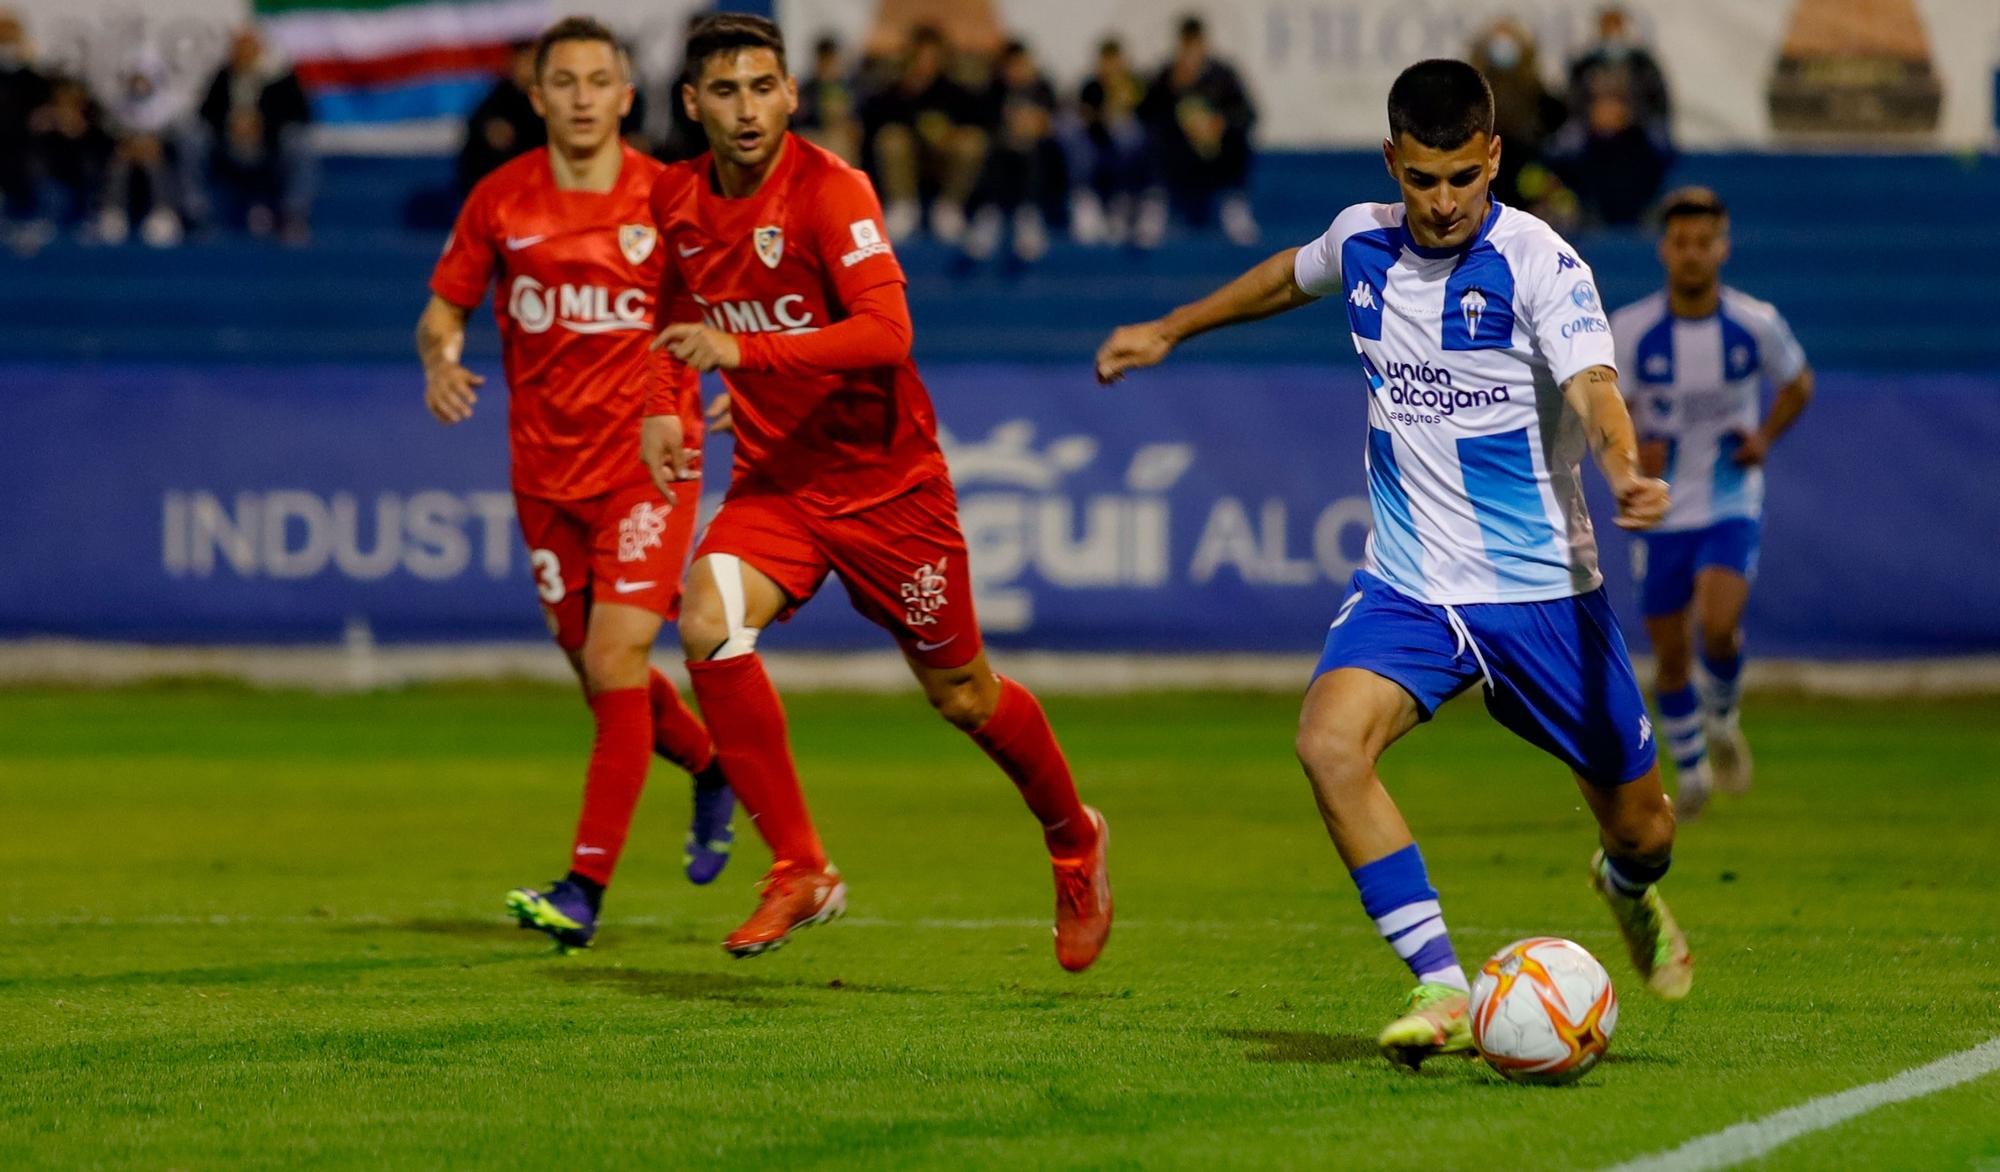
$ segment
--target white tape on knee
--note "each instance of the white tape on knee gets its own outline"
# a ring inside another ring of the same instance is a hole
[[[710,656],[710,660],[721,660],[754,653],[760,630],[746,624],[746,604],[741,560],[734,555],[713,554],[708,559],[722,604],[728,636],[723,644]]]

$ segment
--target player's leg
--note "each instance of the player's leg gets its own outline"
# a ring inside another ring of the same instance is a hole
[[[1741,793],[1751,785],[1752,763],[1748,745],[1740,726],[1740,691],[1744,662],[1742,619],[1754,576],[1759,542],[1759,522],[1748,519],[1734,519],[1717,524],[1708,530],[1694,584],[1694,612],[1703,669],[1702,714],[1712,756],[1712,768],[1718,785],[1730,793]]]
[[[1655,657],[1655,696],[1661,718],[1661,730],[1676,765],[1675,814],[1683,820],[1694,820],[1706,806],[1711,792],[1706,733],[1692,676],[1692,647],[1689,636],[1690,604],[1695,588],[1695,556],[1700,534],[1675,532],[1636,537],[1635,553],[1641,558],[1640,589],[1641,610]]]
[[[580,682],[584,679],[583,655],[590,609],[590,551],[587,520],[570,505],[516,494],[516,514],[530,552],[529,563],[551,635],[577,672]],[[578,884],[574,870],[542,890],[526,886],[509,891],[504,901],[522,928],[544,932],[564,950],[586,947],[594,935],[598,897]]]
[[[1623,637],[1601,589],[1572,599],[1460,607],[1469,634],[1483,654],[1489,675],[1488,709],[1505,726],[1570,766],[1599,824],[1601,848],[1591,861],[1592,884],[1614,913],[1635,965],[1654,992],[1672,1000],[1686,996],[1693,975],[1686,942],[1655,886],[1670,867],[1675,823],[1661,786],[1653,732]]]
[[[1328,634],[1324,652],[1302,708],[1295,746],[1331,840],[1350,872],[1366,913],[1418,982],[1400,1016],[1382,1031],[1377,1042],[1390,1060],[1413,1068],[1434,1054],[1469,1051],[1468,982],[1452,946],[1420,849],[1376,770],[1381,754],[1478,674],[1454,637],[1441,610],[1407,598],[1368,574],[1357,574],[1353,589]]]
[[[601,584],[595,595],[603,603],[639,608],[669,622],[678,616],[686,565],[696,523],[699,480],[688,480],[679,487],[679,501],[665,497],[648,481],[614,492],[604,503],[593,531],[593,578]],[[639,660],[644,666],[640,684],[647,693],[653,751],[688,773],[692,780],[692,812],[682,861],[687,878],[698,885],[713,881],[727,863],[734,836],[730,826],[735,802],[709,733],[667,677],[650,666],[651,638]],[[594,615],[589,638],[606,640],[604,653],[619,660],[615,667],[596,669],[596,675],[617,671],[621,687],[630,686],[632,648],[609,627],[600,633]],[[594,678],[585,679],[589,694],[605,690]],[[660,623],[654,623],[650,634],[656,639]]]
[[[813,593],[826,571],[811,543],[784,504],[761,497],[729,501],[712,524],[690,574],[678,625],[691,679],[727,777],[773,856],[756,912],[725,941],[725,949],[742,958],[781,947],[797,929],[829,920],[845,910],[845,886],[827,859],[809,815],[790,750],[783,708],[756,649],[760,631]]]
[[[1083,971],[1100,955],[1112,925],[1113,903],[1107,864],[1108,830],[1101,813],[1081,803],[1067,760],[1038,701],[1024,685],[993,672],[982,649],[964,664],[948,667],[931,666],[906,642],[905,652],[929,702],[947,722],[969,735],[1013,783],[1042,828],[1057,887],[1055,947],[1059,963],[1069,971]]]

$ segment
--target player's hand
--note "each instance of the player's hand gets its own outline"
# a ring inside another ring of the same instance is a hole
[[[708,405],[705,412],[706,429],[713,434],[724,434],[733,433],[734,428],[731,393],[725,390],[714,398]]]
[[[1758,430],[1740,430],[1735,433],[1741,443],[1732,456],[1733,461],[1737,466],[1750,467],[1762,465],[1768,456],[1769,440]]]
[[[654,341],[653,349],[665,348],[675,358],[700,373],[718,370],[735,370],[741,363],[741,351],[737,340],[733,335],[699,323],[683,323],[665,327]]]
[[[425,406],[442,425],[453,425],[470,418],[477,400],[476,388],[486,382],[483,377],[456,363],[446,363],[426,369]]]
[[[1615,488],[1619,510],[1613,522],[1620,527],[1629,530],[1648,529],[1662,521],[1668,512],[1670,503],[1669,486],[1664,480],[1641,476],[1634,476]]]
[[[674,484],[690,479],[693,456],[685,446],[684,424],[678,415],[644,416],[641,435],[641,458],[654,484],[667,499],[679,503]]]
[[[1155,321],[1122,326],[1116,329],[1103,344],[1096,355],[1096,376],[1101,385],[1109,385],[1120,380],[1127,371],[1156,365],[1165,359],[1176,343],[1162,324]]]

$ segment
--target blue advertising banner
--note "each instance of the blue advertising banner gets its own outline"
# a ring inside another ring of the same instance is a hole
[[[0,580],[0,633],[175,641],[328,641],[359,620],[385,641],[534,638],[543,632],[507,486],[503,396],[490,393],[471,423],[441,429],[424,412],[413,366],[189,366],[5,364],[0,371],[0,491],[10,565]],[[1340,367],[1186,365],[1142,373],[1116,389],[1097,388],[1085,369],[1024,365],[943,365],[926,370],[945,425],[982,618],[996,645],[1074,650],[1313,652],[1361,556],[1369,521],[1360,463],[1365,431],[1360,376]],[[2000,652],[2000,495],[1988,475],[2000,446],[2000,378],[1929,375],[1919,382],[1823,374],[1818,400],[1772,458],[1762,567],[1747,626],[1759,654],[1798,656],[1938,655]],[[788,650],[885,646],[836,590],[768,639]],[[1628,541],[1600,520],[1607,584],[1631,628]],[[729,466],[725,439],[707,453],[712,470]]]

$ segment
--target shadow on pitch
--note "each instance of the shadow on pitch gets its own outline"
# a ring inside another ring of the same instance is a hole
[[[1245,1054],[1245,1061],[1271,1063],[1337,1064],[1381,1060],[1379,1050],[1373,1039],[1356,1035],[1335,1035],[1305,1031],[1232,1029],[1219,1031],[1220,1036],[1253,1046]]]
[[[937,995],[940,991],[901,986],[854,983],[838,979],[786,981],[713,972],[681,972],[651,969],[613,968],[584,966],[549,969],[549,978],[568,984],[594,986],[638,996],[690,1001],[713,1001],[749,1008],[787,1008],[802,1004],[795,1000],[781,999],[776,995],[801,992],[826,991],[845,993],[899,995]]]

